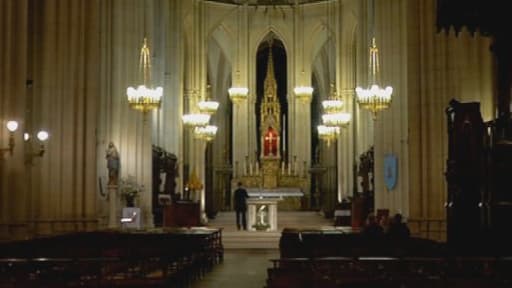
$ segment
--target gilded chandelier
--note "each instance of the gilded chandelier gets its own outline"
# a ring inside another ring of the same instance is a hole
[[[137,88],[129,87],[127,89],[127,96],[129,104],[133,109],[141,111],[145,113],[146,112],[156,109],[160,107],[161,100],[163,93],[163,87],[150,88],[151,74],[151,70],[150,51],[147,42],[147,38],[144,38],[143,45],[141,49],[140,56],[139,68],[143,77],[143,84],[138,86]]]
[[[390,85],[385,88],[381,88],[377,83],[380,68],[379,64],[378,47],[377,49],[375,38],[372,38],[372,44],[369,50],[370,55],[369,62],[369,69],[371,85],[366,89],[359,87],[355,88],[356,94],[356,99],[359,104],[361,108],[369,110],[371,112],[374,119],[376,118],[376,113],[389,107],[391,103],[392,97],[391,97],[393,89]]]

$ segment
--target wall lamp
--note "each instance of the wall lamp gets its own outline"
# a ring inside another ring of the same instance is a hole
[[[41,157],[43,156],[45,152],[45,148],[44,143],[49,138],[49,134],[47,131],[41,130],[36,135],[40,142],[40,147],[38,152],[32,153],[27,156],[30,156],[30,160],[34,157]],[[29,133],[24,133],[24,139],[26,142],[30,141],[31,137]]]
[[[8,147],[6,148],[1,148],[0,151],[0,158],[3,158],[4,153],[8,151],[11,156],[13,154],[13,150],[15,145],[14,134],[18,127],[18,122],[16,121],[12,121],[12,120],[7,122],[6,126],[9,132],[9,138]]]

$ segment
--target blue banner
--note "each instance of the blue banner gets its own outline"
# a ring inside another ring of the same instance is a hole
[[[385,184],[388,190],[392,190],[395,186],[397,182],[398,172],[398,160],[396,155],[392,154],[387,154],[384,158],[384,178]]]

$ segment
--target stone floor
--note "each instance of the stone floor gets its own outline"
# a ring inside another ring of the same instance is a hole
[[[224,262],[214,266],[213,270],[206,274],[204,278],[193,283],[192,288],[209,288],[228,287],[261,288],[266,286],[267,270],[272,264],[269,259],[279,258],[279,250],[275,249],[227,249],[224,255]]]

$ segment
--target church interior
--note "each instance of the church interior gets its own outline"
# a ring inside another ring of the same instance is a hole
[[[512,123],[510,112],[512,85],[512,57],[504,5],[490,1],[427,0],[1,0],[0,9],[0,167],[0,287],[158,287],[343,287],[511,287],[512,238],[507,231],[512,214],[512,197],[509,179],[512,168]],[[247,231],[236,227],[234,194],[239,185],[247,192]],[[396,221],[408,226],[407,239],[364,233],[373,221],[387,233]],[[258,275],[244,272],[255,267],[262,268]]]

